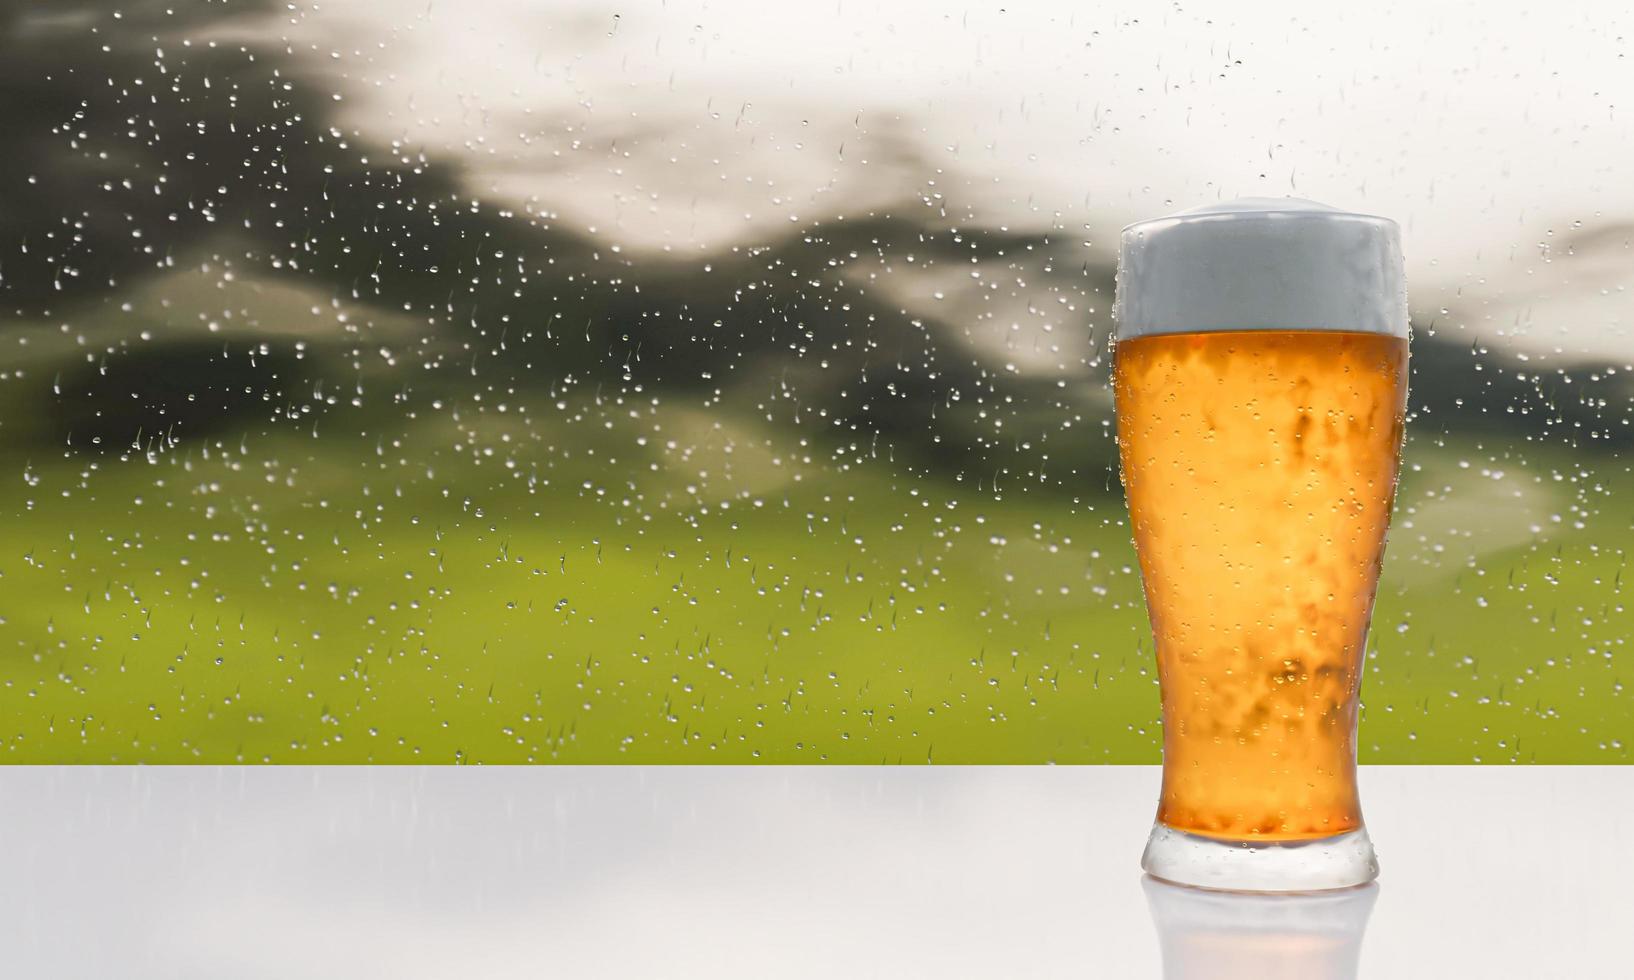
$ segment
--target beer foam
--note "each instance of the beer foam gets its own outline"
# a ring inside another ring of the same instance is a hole
[[[1122,231],[1115,308],[1118,339],[1168,333],[1245,330],[1356,331],[1408,337],[1408,318],[1399,225],[1387,218],[1347,212],[1303,199],[1243,198],[1131,224]]]

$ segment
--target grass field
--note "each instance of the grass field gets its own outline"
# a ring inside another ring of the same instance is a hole
[[[12,460],[0,588],[0,758],[13,762],[1027,762],[1156,762],[1158,699],[1138,578],[1119,496],[1096,486],[1080,498],[988,491],[912,478],[882,461],[818,466],[788,435],[720,426],[720,415],[665,414],[668,440],[647,440],[588,401],[560,404],[552,421],[473,427],[427,419],[391,438],[286,435],[191,441],[149,456]],[[1577,466],[1562,452],[1435,445],[1412,440],[1368,657],[1360,755],[1367,762],[1628,762],[1634,704],[1625,688],[1628,624],[1625,594],[1634,492],[1625,463]]]

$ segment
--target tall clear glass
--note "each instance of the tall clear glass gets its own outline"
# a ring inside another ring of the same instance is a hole
[[[1114,378],[1121,469],[1154,637],[1162,701],[1164,757],[1162,795],[1142,864],[1152,876],[1180,884],[1248,891],[1307,891],[1358,885],[1377,877],[1377,865],[1360,810],[1356,769],[1356,733],[1364,651],[1398,473],[1408,375],[1407,319],[1398,227],[1390,221],[1295,200],[1246,200],[1131,225],[1121,242]]]

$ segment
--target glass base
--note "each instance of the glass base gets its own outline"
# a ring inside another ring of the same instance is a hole
[[[1217,890],[1256,892],[1310,892],[1354,887],[1375,880],[1379,870],[1374,850],[1365,828],[1332,837],[1304,841],[1280,842],[1222,840],[1191,834],[1155,822],[1142,859],[1142,868],[1153,877],[1174,884]]]

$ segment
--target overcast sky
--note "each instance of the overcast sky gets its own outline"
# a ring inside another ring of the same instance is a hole
[[[469,165],[473,193],[552,211],[629,250],[709,251],[757,236],[771,226],[929,197],[959,220],[1061,230],[1109,261],[1122,223],[1220,198],[1291,194],[1397,218],[1404,226],[1414,318],[1531,350],[1634,358],[1633,250],[1634,68],[1622,5],[1496,3],[1125,5],[1035,4],[675,2],[587,3],[405,1],[308,7],[280,17],[276,30],[335,74],[345,120],[380,140],[396,140]]]

